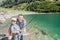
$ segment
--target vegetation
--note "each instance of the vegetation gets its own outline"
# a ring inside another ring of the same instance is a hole
[[[46,1],[42,0],[4,0],[6,1],[2,1],[2,3],[0,5],[2,7],[15,9],[13,10],[24,10],[37,12],[60,12],[60,1],[50,1],[44,0]]]
[[[27,10],[40,12],[56,12],[60,10],[59,8],[60,6],[56,5],[56,3],[46,2],[41,2],[38,1],[34,2],[30,3],[30,4],[27,8]]]
[[[12,9],[17,10],[26,10],[28,3],[23,3],[12,7]]]
[[[23,3],[29,3],[37,0],[3,0],[1,1],[0,2],[0,6],[2,7],[11,8],[13,6]]]
[[[42,1],[44,2],[36,1],[34,2],[32,2],[28,4],[28,3],[19,4],[19,5],[11,7],[15,10],[24,10],[37,12],[59,12],[60,10],[60,2],[50,2]]]

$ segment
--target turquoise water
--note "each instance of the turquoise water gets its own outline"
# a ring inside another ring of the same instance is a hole
[[[28,23],[29,23],[29,20],[31,24],[31,26],[35,27],[36,24],[38,29],[41,29],[48,33],[48,35],[52,36],[53,38],[56,38],[57,40],[60,40],[60,14],[32,14],[32,15],[26,15],[25,17]],[[32,25],[32,24],[34,24]],[[30,20],[31,20],[31,21]],[[33,25],[34,25],[34,26]]]

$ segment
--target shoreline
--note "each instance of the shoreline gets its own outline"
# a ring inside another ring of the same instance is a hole
[[[44,32],[44,30],[41,31],[41,30],[40,31],[36,29],[36,30],[35,29],[29,29],[29,30],[32,30],[30,31],[31,35],[29,35],[29,39],[34,40],[32,38],[34,38],[35,40],[37,40],[38,38],[35,38],[39,36],[39,39],[44,40],[43,38],[47,37],[48,38],[48,35],[46,35],[46,33]],[[6,20],[10,19],[12,17],[19,15],[17,13],[21,14],[20,13],[26,13],[24,14],[25,15],[25,14],[28,15],[27,13],[30,13],[25,11],[24,12],[22,11],[22,12],[19,11],[19,12],[18,11],[14,11],[12,12],[12,10],[2,16],[2,18],[4,15],[8,15],[3,18],[7,17]],[[2,30],[3,31],[3,33],[5,32],[4,30],[6,30],[6,29]],[[27,40],[28,36],[26,37]],[[8,29],[7,27],[4,27]],[[52,38],[52,40],[55,40]],[[32,12],[30,12],[32,14]],[[10,16],[9,18],[8,16]],[[37,32],[37,31],[39,31]],[[7,33],[7,32],[5,34]],[[34,33],[34,32],[36,32]],[[35,35],[35,34],[37,34]],[[37,36],[35,37],[35,36]],[[51,37],[49,36],[49,37]],[[31,37],[33,37],[31,38]],[[13,13],[13,14],[12,14]],[[2,29],[2,28],[1,28]],[[43,34],[44,34],[44,35]],[[50,38],[51,39],[51,38]]]

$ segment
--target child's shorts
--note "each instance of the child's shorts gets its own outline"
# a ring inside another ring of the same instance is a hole
[[[19,34],[17,32],[16,34],[12,34],[12,40],[19,40]]]

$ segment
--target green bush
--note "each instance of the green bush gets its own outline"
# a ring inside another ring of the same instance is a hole
[[[35,2],[31,2],[27,8],[28,11],[32,11],[39,12],[55,12],[59,11],[59,6],[58,6],[54,3],[44,1],[44,2],[37,1]]]
[[[10,1],[5,1],[3,5],[1,6],[8,8],[6,7],[11,8],[12,6],[12,9],[17,10],[24,10],[37,12],[59,12],[60,10],[60,1],[52,1],[54,2],[50,1],[46,1],[48,0],[40,2],[42,1],[40,0],[31,0],[27,1],[27,0],[26,1],[22,0],[18,2],[17,0],[14,2],[11,1],[13,0],[8,0]],[[23,3],[24,1],[26,3]],[[19,3],[21,4],[17,4],[18,3]],[[22,2],[22,3],[21,3],[21,2]]]
[[[51,12],[55,12],[59,11],[59,7],[57,5],[53,4],[52,3],[49,7],[49,9]]]
[[[13,6],[12,9],[17,10],[26,10],[28,3],[22,3],[24,4],[20,4],[16,6]]]

